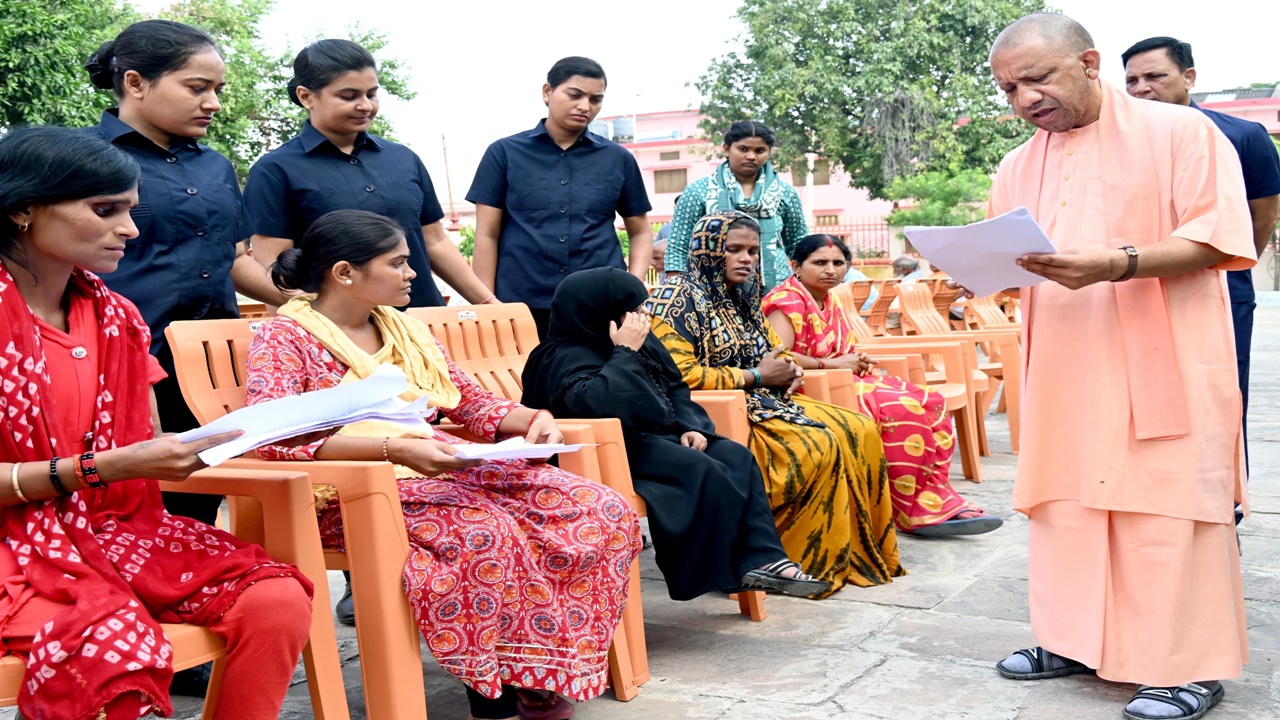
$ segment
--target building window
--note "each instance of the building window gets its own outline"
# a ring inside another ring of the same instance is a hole
[[[839,216],[834,214],[828,214],[824,215],[815,215],[815,225],[820,226],[833,226],[839,224]]]
[[[831,164],[829,159],[821,158],[815,160],[813,164],[813,177],[812,181],[813,185],[829,185],[831,177]]]
[[[677,151],[673,151],[661,152],[659,156],[659,161],[672,161],[680,159],[680,153],[677,149]]]
[[[678,168],[676,169],[670,169],[656,170],[654,174],[654,182],[655,192],[660,194],[665,193],[675,193],[682,192],[687,185],[687,168]]]

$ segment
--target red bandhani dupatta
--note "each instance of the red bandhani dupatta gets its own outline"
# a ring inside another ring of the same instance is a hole
[[[171,647],[157,622],[213,623],[227,611],[245,588],[268,577],[294,576],[310,591],[311,585],[294,567],[272,561],[260,547],[244,544],[231,535],[190,519],[173,517],[164,512],[157,482],[140,478],[82,491],[66,497],[0,509],[5,537],[23,575],[3,580],[10,593],[3,624],[33,595],[65,607],[42,626],[33,639],[18,704],[23,714],[33,720],[94,718],[106,706],[110,718],[139,717],[151,711],[170,716]],[[151,336],[137,309],[88,272],[76,270],[71,280],[74,290],[93,302],[100,329],[98,343],[99,377],[93,447],[97,452],[153,438],[146,357]],[[58,453],[46,399],[52,396],[40,334],[33,315],[5,266],[0,269],[0,462],[44,462]],[[12,592],[25,585],[34,592]]]

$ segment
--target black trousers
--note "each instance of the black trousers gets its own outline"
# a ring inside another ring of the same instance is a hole
[[[199,426],[183,398],[173,370],[169,369],[169,376],[153,386],[156,396],[158,410],[163,431],[168,432],[183,432]],[[216,523],[218,510],[223,500],[222,496],[172,492],[163,492],[162,499],[166,510],[172,515],[192,518],[212,526]]]

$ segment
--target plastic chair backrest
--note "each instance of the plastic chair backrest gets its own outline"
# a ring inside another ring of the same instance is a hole
[[[949,319],[949,314],[953,303],[960,293],[960,288],[951,288],[946,285],[948,280],[944,279],[940,282],[935,284],[932,290],[934,307],[936,312],[945,319]]]
[[[830,294],[837,297],[845,311],[856,310],[859,306],[855,304],[855,299],[850,283],[843,283],[836,286],[830,290]]]
[[[427,325],[433,335],[439,340],[454,363],[487,390],[512,401],[519,402],[522,396],[522,373],[526,359],[539,342],[536,325],[527,306],[519,302],[474,306],[409,308],[406,313]]]
[[[973,298],[967,302],[973,319],[980,329],[1007,327],[1012,324],[1004,310],[995,302],[995,295],[978,298]]]
[[[913,326],[917,334],[928,335],[946,334],[951,331],[948,323],[938,313],[934,306],[932,293],[926,283],[909,283],[898,286],[898,295],[900,299],[900,307],[905,323]]]
[[[242,318],[172,322],[166,329],[165,334],[173,353],[178,382],[185,401],[198,421],[203,425],[244,406],[248,347],[255,334],[266,320]]]
[[[882,281],[880,288],[880,293],[868,312],[866,323],[875,336],[887,334],[887,330],[885,325],[888,313],[897,293],[896,289],[901,280],[895,278]]]

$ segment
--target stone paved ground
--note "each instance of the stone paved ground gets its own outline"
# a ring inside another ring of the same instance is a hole
[[[611,693],[579,707],[575,717],[584,720],[699,718],[726,720],[912,719],[949,720],[1114,720],[1133,689],[1079,676],[1024,684],[1001,679],[991,665],[1011,650],[1035,644],[1027,621],[1026,520],[1011,511],[1009,500],[1016,457],[1010,454],[1004,415],[988,417],[994,455],[984,460],[985,482],[978,486],[957,478],[960,491],[1009,521],[999,532],[974,538],[942,540],[902,538],[903,559],[912,574],[882,588],[846,588],[825,602],[769,597],[767,620],[758,624],[736,614],[736,605],[718,597],[683,603],[670,602],[650,551],[643,556],[643,596],[652,678],[629,704],[616,702]],[[1280,459],[1280,380],[1272,370],[1280,365],[1280,305],[1259,309],[1255,338],[1251,423],[1254,516],[1241,527],[1251,656],[1245,677],[1226,682],[1226,701],[1209,716],[1218,720],[1280,718]],[[430,720],[462,720],[468,716],[462,687],[424,654]],[[354,718],[364,718],[355,632],[339,625],[348,695]],[[282,718],[312,718],[304,683],[293,687]],[[198,717],[198,703],[179,698],[178,717]],[[330,574],[333,597],[341,595],[341,575]]]

